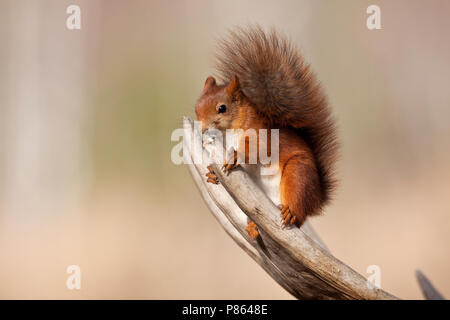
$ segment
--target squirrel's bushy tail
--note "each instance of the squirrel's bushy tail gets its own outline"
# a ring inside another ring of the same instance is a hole
[[[273,30],[266,34],[261,27],[257,27],[238,28],[231,31],[229,37],[219,42],[219,51],[217,55],[217,64],[218,78],[224,82],[229,82],[234,75],[238,76],[244,93],[256,106],[259,111],[268,119],[272,128],[281,127],[292,127],[296,128],[309,145],[315,157],[323,192],[324,203],[328,200],[335,185],[334,170],[334,164],[336,160],[337,146],[335,123],[321,87],[300,53],[287,39]]]

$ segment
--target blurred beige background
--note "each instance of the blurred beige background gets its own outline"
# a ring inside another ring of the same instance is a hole
[[[276,299],[291,298],[225,234],[204,205],[185,167],[175,165],[170,161],[171,132],[181,126],[182,115],[194,116],[194,105],[206,77],[212,73],[215,39],[223,35],[230,26],[252,23],[276,27],[287,34],[301,49],[325,87],[339,124],[343,147],[339,170],[341,182],[336,199],[323,216],[310,220],[335,256],[365,275],[368,265],[380,265],[382,288],[402,298],[422,298],[414,274],[416,267],[424,271],[446,297],[450,297],[448,245],[450,241],[449,165],[450,155],[450,44],[448,40],[450,5],[449,1],[297,1],[188,1],[0,0],[0,284],[0,298],[135,298]],[[380,5],[382,30],[369,31],[366,27],[366,8],[371,4]],[[66,267],[73,264],[81,266],[81,290],[66,289]],[[66,9],[71,3],[81,6],[81,30],[68,31]]]

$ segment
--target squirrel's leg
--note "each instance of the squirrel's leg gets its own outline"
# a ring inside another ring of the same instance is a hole
[[[294,224],[299,227],[303,224],[307,216],[316,213],[320,206],[321,200],[321,191],[317,172],[313,162],[301,153],[290,156],[284,165],[280,185],[280,196],[282,205],[281,214],[284,225],[290,225]]]
[[[211,166],[206,167],[208,168],[209,172],[207,174],[206,172],[207,182],[215,184],[218,184],[219,182],[218,178],[217,177],[214,172],[214,171]]]

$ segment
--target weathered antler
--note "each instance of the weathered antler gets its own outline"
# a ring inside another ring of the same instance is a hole
[[[185,116],[184,121],[184,147],[183,151],[184,161],[188,166],[192,176],[204,200],[211,211],[225,230],[243,250],[247,252],[270,276],[295,297],[299,299],[397,299],[396,297],[374,286],[361,275],[345,264],[332,256],[307,221],[301,228],[281,228],[281,222],[280,211],[266,196],[242,169],[238,168],[229,174],[224,174],[220,165],[212,163],[213,168],[220,181],[219,185],[206,183],[207,163],[193,163],[193,145],[202,146],[201,134],[193,128],[192,121]],[[250,238],[245,229],[247,225],[247,215],[258,227],[260,234],[257,241]],[[218,141],[213,141],[207,150],[223,151],[223,145]],[[201,146],[199,152],[208,153]],[[208,158],[209,154],[205,154],[204,159]]]

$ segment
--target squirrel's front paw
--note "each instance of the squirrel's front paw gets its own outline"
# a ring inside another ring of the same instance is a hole
[[[292,214],[288,206],[286,205],[282,205],[281,211],[281,215],[283,220],[283,224],[286,226],[289,226],[295,223],[296,221],[296,217],[293,215]]]
[[[214,172],[214,171],[211,166],[206,167],[208,168],[209,172],[205,174],[207,178],[207,182],[215,184],[219,184],[219,181],[217,177]]]
[[[237,151],[234,150],[233,161],[232,163],[227,163],[223,165],[223,171],[228,174],[230,171],[238,167],[239,165],[238,160],[238,156]]]

